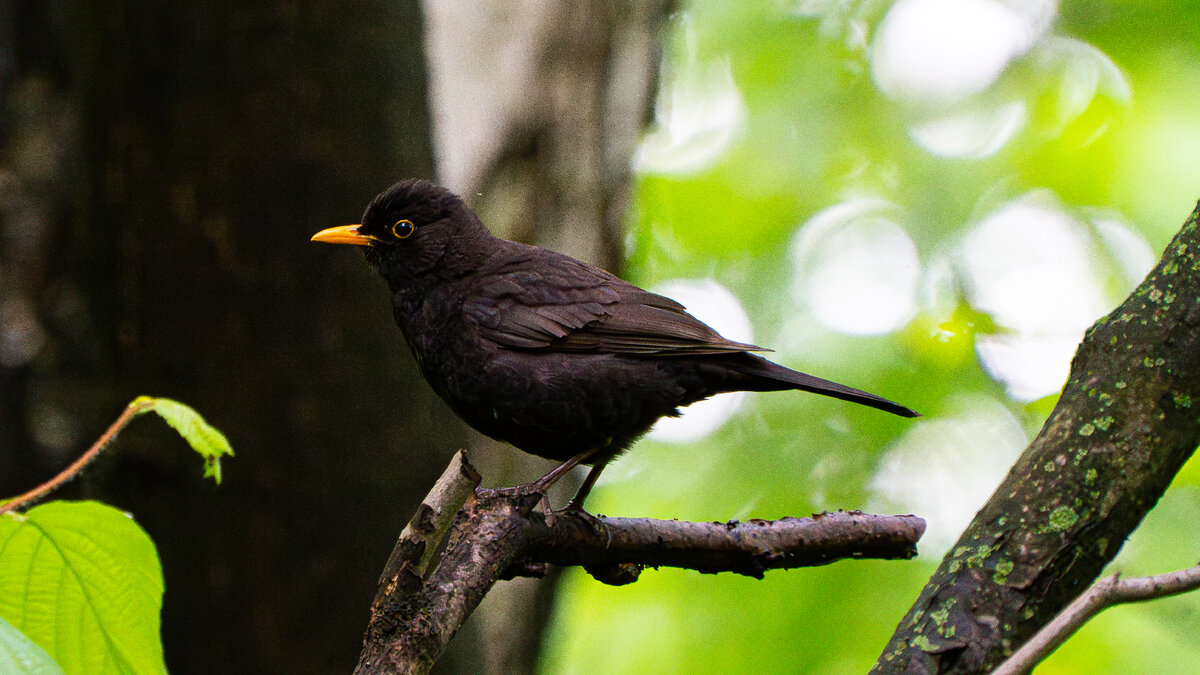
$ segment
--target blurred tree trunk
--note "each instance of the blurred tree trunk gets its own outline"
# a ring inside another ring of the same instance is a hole
[[[124,432],[113,454],[61,496],[103,499],[132,512],[157,542],[167,581],[163,631],[172,672],[328,672],[353,666],[376,577],[400,526],[466,432],[420,381],[393,325],[382,285],[353,254],[307,243],[312,231],[355,219],[375,192],[399,177],[432,173],[421,19],[414,3],[177,3],[125,0],[99,5],[16,1],[0,5],[0,222],[0,492],[11,495],[46,477],[72,457],[136,394],[171,396],[193,405],[227,433],[238,452],[219,490],[199,481],[199,465],[170,433],[146,423]],[[649,114],[665,3],[428,4],[440,178],[464,194],[500,234],[549,245],[612,268],[618,261],[632,150]],[[511,584],[514,595],[495,594],[457,651],[491,649],[463,669],[508,672],[531,669],[553,584]],[[484,470],[492,484],[529,480],[545,468],[510,451],[487,452],[504,460]]]
[[[228,434],[237,453],[219,490],[200,481],[200,464],[175,437],[153,424],[140,424],[123,433],[110,457],[62,495],[103,499],[133,513],[158,544],[166,578],[163,634],[172,673],[349,671],[355,663],[374,583],[398,528],[462,439],[415,372],[392,321],[383,285],[356,256],[307,242],[313,231],[355,219],[373,194],[400,176],[429,173],[431,164],[420,19],[416,2],[171,2],[151,0],[46,3],[15,0],[0,5],[0,93],[2,100],[0,187],[0,490],[9,495],[30,486],[77,453],[138,394],[169,396],[190,403]]]
[[[439,181],[462,194],[497,235],[551,247],[617,272],[623,256],[623,224],[630,187],[632,154],[651,114],[660,58],[660,36],[670,3],[605,0],[565,3],[544,0],[522,3],[491,2],[465,3],[425,0],[434,144]],[[542,630],[548,619],[555,580],[518,579],[496,586],[450,646],[438,669],[443,672],[498,673],[528,672],[534,669]],[[552,465],[473,434],[469,449],[488,486],[533,481]],[[566,483],[552,498],[560,508],[574,486]]]
[[[71,431],[62,423],[61,404],[32,409],[28,398],[37,381],[38,358],[52,338],[43,317],[42,298],[54,291],[50,257],[57,246],[58,228],[71,211],[74,168],[78,147],[75,128],[77,112],[58,75],[62,63],[52,55],[43,17],[29,2],[0,3],[0,277],[0,493],[8,495],[28,487],[50,469],[70,450],[65,442]]]

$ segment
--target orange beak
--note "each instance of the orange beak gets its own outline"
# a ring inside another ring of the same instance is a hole
[[[361,246],[367,246],[372,244],[372,238],[358,233],[359,224],[353,224],[328,228],[320,231],[311,237],[311,241],[321,242],[335,244],[345,244]]]

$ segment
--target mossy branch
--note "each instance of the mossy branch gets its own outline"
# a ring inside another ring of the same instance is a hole
[[[938,673],[989,672],[1068,604],[1082,590],[1088,588],[1164,492],[1200,441],[1200,390],[1200,204],[1150,274],[1120,306],[1088,330],[1076,354],[1062,395],[1045,425],[946,557],[896,630],[873,672]]]

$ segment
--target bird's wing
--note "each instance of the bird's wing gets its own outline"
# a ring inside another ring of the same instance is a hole
[[[629,284],[604,271],[570,258],[532,254],[536,256],[536,265],[515,261],[487,275],[483,284],[472,287],[470,297],[464,304],[464,310],[480,327],[482,336],[507,347],[558,351],[636,354],[706,354],[763,350],[756,346],[727,340],[711,328],[692,316],[677,302]]]

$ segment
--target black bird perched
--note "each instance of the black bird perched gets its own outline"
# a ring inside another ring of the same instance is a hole
[[[919,414],[882,397],[780,366],[751,353],[763,348],[727,340],[670,299],[636,287],[603,270],[554,251],[495,238],[458,196],[425,180],[407,179],[393,185],[370,202],[359,224],[329,228],[314,235],[312,241],[363,246],[367,261],[376,268],[391,290],[394,315],[426,380],[451,409],[478,431],[528,452],[563,463],[542,478],[518,489],[543,490],[580,462],[594,465],[570,506],[579,508],[603,467],[664,416],[678,416],[678,408],[722,392],[802,390],[861,404],[909,418]]]

